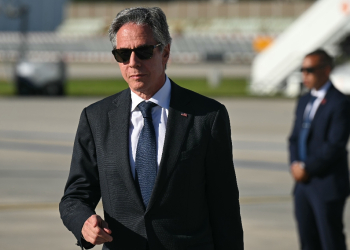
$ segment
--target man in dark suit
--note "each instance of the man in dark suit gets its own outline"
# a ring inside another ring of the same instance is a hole
[[[90,248],[97,244],[104,244],[103,249],[134,250],[150,249],[155,250],[175,250],[190,249],[213,250],[226,249],[239,250],[243,249],[243,233],[240,215],[238,188],[233,164],[230,126],[227,112],[224,106],[218,102],[178,86],[166,76],[165,69],[169,57],[171,40],[165,15],[159,8],[130,8],[120,12],[113,21],[109,30],[115,58],[119,63],[120,70],[129,88],[112,96],[95,103],[84,109],[81,115],[74,146],[70,172],[63,197],[60,203],[60,213],[64,224],[76,237],[81,247]],[[95,214],[95,208],[102,196],[104,219]]]
[[[294,191],[295,215],[297,220],[301,249],[306,250],[346,250],[345,236],[343,232],[343,214],[346,198],[349,193],[349,177],[347,153],[346,147],[350,131],[350,105],[348,99],[334,87],[329,78],[333,65],[333,59],[323,50],[317,50],[304,57],[301,70],[304,84],[311,91],[300,98],[297,106],[294,126],[289,141],[291,172],[296,182]]]

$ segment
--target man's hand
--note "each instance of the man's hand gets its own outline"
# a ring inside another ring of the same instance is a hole
[[[82,229],[82,235],[85,240],[95,245],[99,245],[104,243],[106,242],[110,242],[114,239],[109,235],[113,232],[108,228],[108,223],[103,220],[100,216],[96,215],[91,215],[85,222]]]
[[[302,168],[299,162],[296,162],[291,165],[291,171],[292,175],[295,180],[295,181],[299,182],[303,182],[307,181],[308,177],[308,175],[304,168]]]

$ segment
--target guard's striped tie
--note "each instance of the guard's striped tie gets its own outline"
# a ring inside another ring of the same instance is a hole
[[[307,157],[307,141],[311,124],[312,120],[310,117],[310,115],[314,101],[318,98],[314,96],[311,96],[308,104],[309,108],[308,111],[303,120],[302,127],[299,133],[298,146],[299,160],[301,161],[305,161]]]

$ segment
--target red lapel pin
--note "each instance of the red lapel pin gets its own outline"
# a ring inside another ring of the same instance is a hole
[[[324,98],[321,103],[323,105],[327,103],[325,102],[327,102],[325,98]]]
[[[187,117],[189,115],[186,113],[181,113],[181,116]]]

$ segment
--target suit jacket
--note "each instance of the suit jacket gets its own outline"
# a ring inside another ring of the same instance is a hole
[[[310,177],[309,181],[305,183],[297,183],[296,188],[301,184],[308,188],[316,195],[322,196],[326,200],[333,200],[346,197],[349,193],[349,176],[347,154],[346,147],[350,131],[350,104],[346,96],[341,93],[331,84],[326,95],[315,114],[311,124],[309,135],[307,141],[307,150],[308,154],[305,163],[305,169]],[[294,161],[299,161],[298,150],[298,137],[303,121],[304,112],[310,98],[310,93],[301,97],[297,106],[294,126],[289,140],[290,160],[290,164]]]
[[[60,213],[64,224],[76,237],[79,245],[87,247],[94,246],[81,239],[81,230],[84,223],[95,212],[95,208],[102,196],[104,217],[112,231],[113,242],[103,244],[103,249],[133,250],[146,249],[165,249],[169,250],[196,249],[207,250],[232,249],[243,249],[243,233],[240,215],[238,188],[232,158],[231,132],[227,111],[222,104],[183,88],[172,82],[171,98],[164,147],[158,174],[149,205],[145,209],[131,173],[129,160],[128,145],[131,98],[130,88],[89,106],[82,111],[74,145],[70,172],[63,197],[60,203]],[[186,112],[187,116],[181,114]]]

